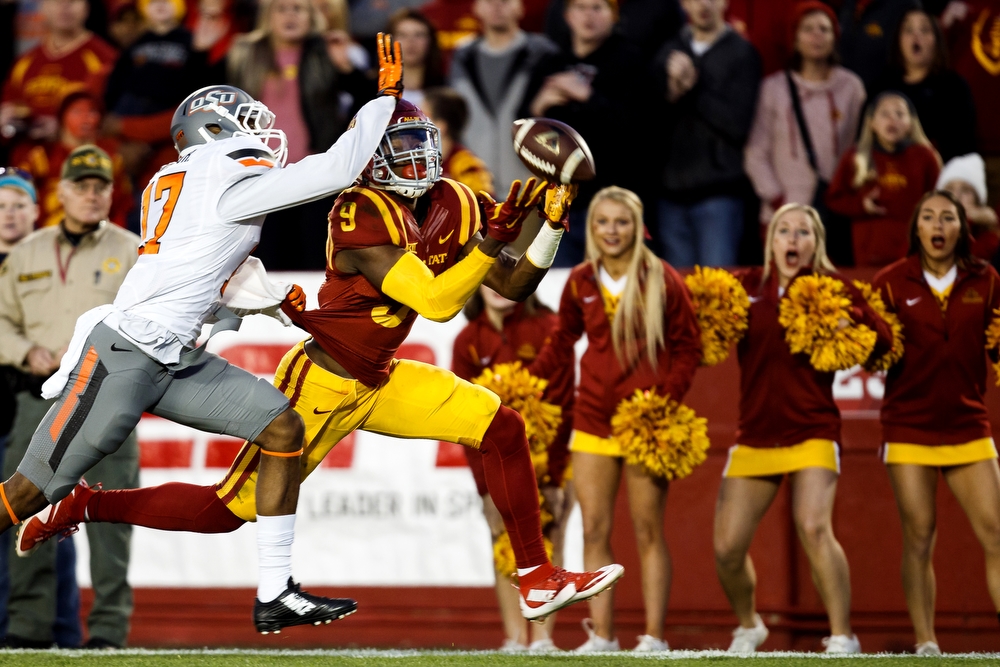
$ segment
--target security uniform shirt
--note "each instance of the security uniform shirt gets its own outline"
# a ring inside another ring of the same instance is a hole
[[[95,231],[83,235],[75,247],[60,226],[47,227],[31,234],[14,247],[0,268],[0,364],[13,365],[26,369],[26,354],[36,344],[55,353],[69,343],[78,317],[89,309],[112,302],[127,273],[136,261],[139,239],[135,234],[103,221]]]

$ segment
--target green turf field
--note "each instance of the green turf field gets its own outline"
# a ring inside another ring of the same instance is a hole
[[[800,665],[820,667],[895,667],[925,666],[970,667],[974,665],[1000,665],[1000,654],[979,654],[924,658],[894,655],[866,655],[858,657],[840,657],[817,654],[776,653],[744,658],[728,656],[719,651],[699,652],[673,652],[643,656],[625,654],[532,656],[519,656],[489,652],[367,651],[156,651],[133,650],[113,651],[0,651],[0,665],[29,665],[33,667],[87,667],[91,665],[103,667],[299,667],[461,667],[469,666],[508,667],[580,666],[587,667],[641,667],[652,661],[674,667],[790,667]]]

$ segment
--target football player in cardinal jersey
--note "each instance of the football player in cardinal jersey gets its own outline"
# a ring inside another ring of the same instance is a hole
[[[260,581],[253,614],[258,631],[277,631],[288,625],[329,622],[356,610],[355,601],[322,598],[305,593],[292,581],[290,563],[304,427],[286,396],[265,382],[194,345],[205,321],[217,311],[227,282],[257,244],[265,214],[338,192],[355,181],[382,139],[402,88],[402,61],[389,36],[379,38],[380,96],[361,109],[353,126],[326,152],[285,167],[285,137],[264,105],[232,86],[209,86],[190,95],[174,114],[171,131],[180,159],[156,173],[142,195],[142,240],[137,264],[129,272],[113,304],[90,311],[79,318],[74,338],[57,374],[42,388],[46,397],[59,397],[37,430],[16,474],[0,486],[0,532],[71,494],[85,472],[118,447],[145,411],[209,432],[244,437],[261,455],[254,510],[257,515]]]
[[[521,612],[527,619],[540,619],[567,605],[604,591],[623,574],[623,567],[613,564],[590,573],[572,573],[553,566],[545,553],[539,518],[538,491],[521,417],[501,404],[496,395],[435,366],[393,358],[418,314],[438,322],[453,318],[482,283],[510,299],[522,300],[534,291],[552,262],[575,188],[515,181],[505,202],[480,192],[479,203],[469,187],[441,177],[438,131],[416,106],[399,99],[383,138],[357,186],[342,192],[329,215],[326,280],[319,292],[319,310],[305,311],[302,293],[293,289],[283,305],[284,312],[313,336],[289,350],[276,371],[274,383],[305,422],[305,450],[302,476],[308,475],[340,440],[357,429],[399,437],[445,440],[476,448],[481,452],[487,486],[510,534],[518,568]],[[35,518],[23,531],[19,546],[24,549],[84,521],[116,521],[169,530],[225,533],[254,518],[259,466],[267,462],[258,443],[247,441],[224,480],[212,487],[176,484],[124,492],[78,488],[73,497],[45,516]],[[522,224],[544,196],[543,211],[547,220],[523,257],[517,259],[500,251],[520,234]]]

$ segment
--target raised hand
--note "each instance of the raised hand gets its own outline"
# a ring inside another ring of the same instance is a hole
[[[378,94],[391,96],[397,99],[401,98],[403,91],[403,64],[399,42],[394,42],[390,34],[379,32],[377,38],[377,46],[379,67],[378,88]]]
[[[502,242],[510,243],[517,239],[524,221],[539,203],[546,186],[545,182],[536,184],[536,179],[531,178],[522,186],[520,179],[512,182],[506,201],[498,202],[488,193],[481,191],[478,197],[485,213],[488,236]]]
[[[554,227],[562,226],[568,232],[569,224],[568,212],[571,204],[577,193],[578,187],[574,184],[565,185],[561,184],[548,184],[545,194],[544,201],[540,207],[543,215],[550,224]]]

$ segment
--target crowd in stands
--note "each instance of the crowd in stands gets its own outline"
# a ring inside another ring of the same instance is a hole
[[[639,192],[656,250],[674,266],[748,264],[761,258],[760,229],[784,202],[812,203],[829,229],[829,255],[838,266],[883,266],[903,255],[905,224],[914,204],[952,160],[979,214],[973,218],[977,254],[990,260],[1000,241],[994,210],[1000,186],[1000,128],[989,116],[1000,95],[1000,6],[985,0],[805,0],[197,0],[23,0],[2,5],[8,38],[0,62],[5,79],[0,107],[0,158],[31,173],[38,190],[41,226],[58,223],[61,211],[54,191],[60,163],[74,147],[94,142],[111,154],[116,175],[111,221],[137,231],[139,198],[151,174],[175,157],[168,131],[170,115],[186,94],[203,85],[223,81],[243,88],[274,111],[288,138],[290,162],[327,149],[345,129],[357,108],[375,94],[372,50],[376,31],[389,30],[401,42],[406,69],[405,96],[447,126],[449,174],[483,190],[505,190],[510,181],[528,175],[510,146],[510,122],[522,116],[547,116],[568,122],[590,143],[598,177],[582,186],[556,265],[572,266],[583,257],[583,220],[592,194],[611,184]],[[271,269],[322,269],[324,218],[332,202],[325,200],[273,216],[257,252]]]

